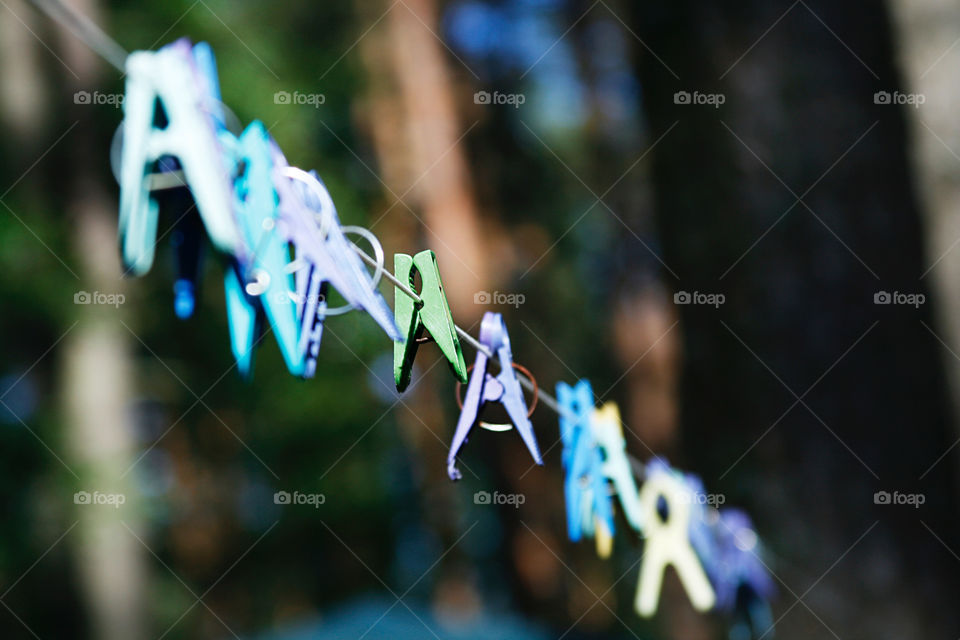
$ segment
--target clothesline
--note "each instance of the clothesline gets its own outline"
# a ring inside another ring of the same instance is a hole
[[[599,557],[609,557],[614,529],[613,506],[606,494],[619,496],[623,514],[631,528],[645,538],[645,555],[634,608],[646,618],[656,613],[664,570],[672,563],[695,608],[700,611],[716,609],[746,617],[751,632],[768,626],[765,637],[774,626],[767,602],[775,592],[765,566],[753,550],[758,541],[747,514],[735,509],[720,510],[693,497],[705,489],[697,476],[681,473],[656,456],[646,464],[625,451],[624,426],[614,402],[595,409],[595,397],[587,380],[580,380],[575,388],[560,382],[556,389],[561,401],[539,387],[533,377],[518,376],[516,382],[535,395],[536,399],[561,417],[569,536],[574,541],[593,536]],[[88,18],[59,0],[30,0],[36,6],[75,35],[124,74],[129,53]],[[375,235],[362,228],[340,227],[337,258],[352,263],[346,246],[377,273],[371,284],[375,289],[381,276],[420,306],[430,306],[428,300],[384,267],[382,247]],[[508,342],[489,337],[488,333],[507,332],[499,314],[487,313],[480,333],[482,342],[452,321],[447,307],[448,324],[462,340],[486,356],[487,364],[478,356],[478,375],[485,375],[479,365],[505,367],[513,364]],[[142,175],[149,191],[190,186],[181,171],[170,170],[163,173]],[[538,464],[543,464],[529,420],[512,419]],[[466,440],[459,423],[447,465],[451,480],[461,477],[453,464],[460,445]],[[376,259],[343,237],[348,232],[362,233],[373,245]],[[317,176],[288,166],[278,148],[277,152],[288,177],[306,176],[317,183]],[[379,293],[373,294],[380,302],[378,323],[394,323]],[[464,409],[460,422],[478,419],[477,395],[473,396],[473,414]],[[332,218],[320,220],[319,234],[321,241],[330,236],[324,221],[338,223],[334,212]],[[336,285],[349,303],[340,310],[369,307],[348,297],[340,285]],[[579,429],[593,431],[593,436],[578,437],[573,434]],[[332,212],[333,204],[323,185],[318,182]],[[460,345],[456,346],[460,369],[464,368]],[[694,505],[701,509],[695,521],[690,520]],[[488,317],[498,324],[500,329],[489,330]],[[254,121],[266,140],[270,141],[261,123]],[[738,531],[750,534],[745,541],[737,537]],[[472,377],[467,394],[476,393]],[[406,385],[398,372],[398,390]],[[290,262],[286,252],[276,261]],[[747,600],[741,603],[741,592],[746,587]],[[519,389],[513,388],[513,397],[523,396]],[[633,478],[643,484],[639,492]],[[125,184],[121,180],[121,205]],[[149,262],[154,252],[148,245]],[[121,207],[121,234],[124,229]]]
[[[60,0],[29,0],[40,10],[67,29],[117,70],[125,72],[124,64],[129,52],[88,17]],[[578,418],[564,410],[557,401],[555,397],[523,376],[518,376],[517,380],[528,392],[535,393],[539,401],[558,415],[574,421]],[[182,173],[178,171],[151,175],[151,189],[161,189],[185,186]],[[388,269],[382,269],[382,275],[400,291],[418,304],[422,303],[421,297],[407,284],[399,280]],[[461,339],[496,362],[495,354],[485,345],[460,326],[455,325],[455,330]],[[642,461],[627,453],[627,456],[636,475],[642,479],[646,467]],[[378,268],[378,262],[357,246],[352,244],[353,249],[361,259],[369,265]]]

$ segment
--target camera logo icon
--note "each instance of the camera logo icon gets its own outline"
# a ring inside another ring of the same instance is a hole
[[[487,305],[492,302],[492,297],[490,292],[485,291],[481,291],[474,294],[474,300],[475,304],[480,304]]]
[[[82,105],[91,104],[92,100],[91,93],[87,91],[82,90],[75,92],[74,97],[74,103]]]
[[[679,291],[674,294],[674,303],[680,305],[686,305],[691,303],[692,299],[691,294],[685,291]]]
[[[889,505],[892,501],[892,497],[890,493],[886,491],[879,491],[874,494],[874,503],[878,505]]]
[[[85,291],[80,291],[74,294],[74,304],[89,305],[92,301],[92,297],[90,293]]]
[[[474,503],[478,505],[490,505],[492,502],[492,497],[490,493],[486,491],[479,491],[474,494]]]
[[[282,505],[286,505],[291,504],[291,494],[286,491],[279,491],[274,494],[273,498],[275,504]]]
[[[874,94],[874,103],[879,105],[886,104],[891,104],[892,98],[891,93],[887,91],[879,91]]]
[[[291,104],[291,96],[290,92],[286,91],[277,91],[274,95],[274,100],[275,104],[282,105]]]
[[[491,104],[491,96],[490,92],[486,91],[479,91],[474,94],[474,103],[480,105],[486,105]]]
[[[679,91],[674,93],[674,103],[680,105],[691,104],[692,97],[689,91]]]
[[[888,305],[892,303],[892,297],[890,293],[885,291],[879,291],[874,294],[874,303],[879,304]]]
[[[91,494],[86,491],[79,491],[74,494],[74,503],[80,505],[87,505],[91,504]]]

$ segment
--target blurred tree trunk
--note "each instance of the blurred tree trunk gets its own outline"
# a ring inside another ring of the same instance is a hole
[[[892,0],[891,5],[896,33],[900,42],[897,59],[904,75],[903,93],[914,93],[923,96],[924,104],[918,108],[904,108],[912,137],[911,157],[925,217],[928,254],[920,279],[927,281],[938,301],[935,331],[946,344],[941,353],[950,374],[955,424],[960,413],[960,359],[960,255],[960,184],[957,179],[960,168],[960,124],[956,117],[956,105],[960,104],[960,84],[955,81],[955,72],[960,64],[960,47],[956,46],[960,31],[960,11],[955,3],[944,0]]]
[[[125,312],[121,308],[92,304],[78,309],[79,323],[64,342],[63,393],[66,439],[70,447],[70,460],[81,475],[83,491],[124,494],[126,502],[121,508],[93,505],[77,506],[79,524],[74,541],[78,571],[89,611],[93,637],[102,640],[134,640],[147,637],[144,617],[146,568],[145,550],[131,532],[143,530],[131,475],[123,475],[133,461],[135,442],[131,408],[133,368],[129,353],[129,333],[120,321]],[[69,113],[82,124],[71,134],[67,159],[73,175],[56,177],[65,183],[66,223],[71,225],[74,235],[73,253],[80,278],[78,288],[89,292],[122,293],[124,289],[116,244],[115,205],[103,189],[103,179],[89,159],[106,155],[105,138],[90,123],[95,120],[94,106],[73,104]],[[64,71],[60,104],[71,104],[73,92],[80,90],[93,91],[100,83],[102,67],[98,57],[66,31],[60,31],[62,58],[74,75]],[[97,1],[74,2],[78,10],[99,22]]]
[[[484,239],[462,139],[468,128],[459,117],[446,52],[436,34],[439,28],[437,10],[433,0],[410,0],[392,6],[384,19],[387,32],[380,37],[387,56],[380,55],[378,62],[384,66],[373,73],[382,77],[384,68],[389,69],[392,94],[373,113],[378,125],[398,126],[394,143],[379,155],[393,181],[389,184],[393,201],[390,215],[420,218],[424,243],[436,252],[454,315],[462,319],[478,316],[473,293],[490,286]],[[374,19],[376,11],[366,10],[364,14]],[[384,134],[374,139],[385,144]]]
[[[923,324],[933,327],[931,303],[918,308],[874,305],[876,291],[927,292],[921,275],[931,262],[922,252],[923,236],[906,153],[907,140],[901,109],[874,103],[874,92],[899,88],[888,15],[878,3],[748,2],[725,5],[689,0],[636,5],[629,23],[644,43],[638,54],[647,118],[655,133],[679,125],[654,151],[655,196],[665,263],[678,275],[674,290],[726,293],[723,307],[680,306],[685,358],[681,394],[683,446],[709,489],[750,510],[773,549],[781,596],[775,607],[778,638],[842,637],[851,638],[955,637],[960,629],[955,601],[958,583],[955,559],[943,544],[959,550],[951,455],[929,470],[953,440],[940,345]],[[923,492],[927,500],[922,509],[873,504],[875,491]],[[674,103],[677,91],[725,94],[723,107]],[[897,425],[897,431],[879,430],[876,425]]]
[[[362,29],[382,19],[383,25],[371,29],[360,44],[369,79],[364,125],[369,129],[386,189],[383,214],[374,212],[375,230],[382,239],[388,256],[395,252],[414,253],[428,247],[436,252],[446,294],[456,320],[468,329],[483,309],[474,304],[474,292],[491,288],[479,213],[462,143],[469,125],[463,125],[456,108],[456,97],[445,49],[435,34],[439,30],[437,8],[432,0],[413,0],[403,3],[357,3]],[[457,486],[445,481],[447,442],[455,426],[441,394],[453,385],[445,363],[434,346],[426,343],[418,352],[413,382],[394,411],[402,433],[417,461],[412,466],[423,471],[418,477],[423,517],[447,549],[462,536]],[[454,548],[438,573],[435,603],[438,612],[464,621],[478,612],[480,597],[473,573],[465,566],[459,549]],[[470,348],[464,345],[466,358],[471,360]]]

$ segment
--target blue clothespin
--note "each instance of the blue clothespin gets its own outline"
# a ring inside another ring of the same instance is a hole
[[[124,104],[123,145],[121,154],[119,235],[124,263],[136,276],[146,272],[153,262],[157,231],[158,203],[151,193],[148,177],[156,161],[165,156],[175,157],[179,162],[209,236],[216,247],[227,254],[236,255],[242,250],[231,200],[231,187],[217,133],[216,113],[219,107],[219,96],[211,94],[216,88],[199,68],[189,41],[182,39],[155,52],[134,52],[126,60],[127,81]],[[201,60],[205,54],[201,45]]]
[[[593,436],[590,423],[594,408],[592,387],[587,380],[581,380],[573,387],[561,381],[556,386],[557,400],[561,408],[560,417],[560,427],[563,450],[562,458],[565,471],[565,494],[567,513],[568,535],[571,541],[577,542],[584,536],[593,537],[597,526],[603,530],[597,538],[599,556],[608,557],[610,549],[604,542],[612,539],[614,531],[613,509],[603,470],[603,461],[601,452]]]
[[[300,321],[298,317],[294,279],[288,267],[291,260],[287,239],[280,226],[277,194],[274,186],[272,144],[270,136],[261,122],[254,121],[229,145],[238,168],[238,176],[235,182],[235,208],[242,238],[247,250],[237,257],[235,271],[227,277],[238,280],[225,285],[233,351],[242,374],[248,374],[252,359],[253,342],[260,334],[248,331],[251,315],[264,314],[271,326],[289,371],[295,375],[304,375],[305,360],[300,343]]]
[[[297,259],[294,264],[298,272],[298,290],[316,291],[317,295],[308,294],[302,309],[302,334],[308,336],[301,344],[309,345],[312,339],[320,340],[315,324],[322,321],[325,305],[319,303],[321,283],[327,282],[341,294],[348,304],[366,311],[394,341],[404,340],[395,323],[392,312],[374,285],[370,276],[341,227],[334,205],[324,185],[315,174],[289,167],[279,147],[271,143],[274,165],[273,178],[279,201],[279,220],[286,238],[295,247]],[[299,272],[307,267],[312,270],[305,274]],[[290,177],[296,175],[300,182]]]
[[[174,309],[178,318],[186,319],[192,316],[196,305],[196,299],[203,262],[205,235],[200,217],[195,210],[195,203],[188,187],[184,186],[162,189],[153,194],[161,213],[171,219],[175,220],[171,240],[177,274],[174,285]],[[179,162],[174,157],[166,156],[157,163],[158,173],[171,175],[181,169]]]
[[[469,380],[463,406],[446,464],[450,480],[460,480],[461,474],[456,467],[456,456],[468,437],[470,431],[477,422],[480,410],[485,403],[494,402],[502,404],[537,464],[543,463],[521,388],[514,372],[514,366],[509,337],[500,313],[486,312],[481,323],[479,340],[498,360],[501,370],[495,377],[488,372],[489,357],[482,350],[478,350],[473,371]],[[487,425],[479,423],[489,429],[499,431],[511,429],[511,425]]]

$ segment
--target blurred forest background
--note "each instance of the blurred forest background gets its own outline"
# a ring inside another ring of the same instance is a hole
[[[263,119],[292,164],[321,173],[345,223],[370,227],[391,253],[435,249],[457,323],[474,329],[486,308],[505,313],[516,357],[546,386],[588,377],[601,399],[620,403],[634,456],[664,455],[753,516],[778,583],[776,638],[956,638],[960,633],[956,398],[960,375],[960,120],[960,5],[941,0],[840,3],[816,0],[723,3],[536,0],[193,1],[141,2],[70,0],[130,50],[156,48],[182,36],[210,42],[218,56],[224,100],[242,120]],[[567,542],[556,418],[543,408],[533,418],[548,464],[534,470],[518,437],[479,434],[465,451],[465,480],[450,484],[443,466],[456,418],[452,379],[433,346],[421,348],[415,386],[401,397],[393,392],[391,346],[370,318],[355,313],[328,321],[316,379],[304,382],[288,376],[272,338],[263,341],[252,382],[239,379],[230,354],[218,259],[208,259],[200,307],[189,322],[174,318],[169,233],[148,277],[122,279],[116,247],[117,190],[108,159],[124,79],[80,42],[22,0],[0,1],[0,354],[0,629],[4,638],[615,638],[725,638],[725,620],[694,613],[676,580],[668,580],[659,617],[643,622],[631,610],[643,545],[622,534],[610,562],[596,559],[592,545]],[[523,493],[521,508],[475,504],[475,491]],[[120,508],[75,504],[77,491],[124,494]],[[923,507],[874,504],[877,491],[924,494]],[[324,494],[321,507],[274,504],[276,491]],[[675,305],[675,292],[723,293],[723,306]],[[877,292],[923,293],[922,306],[874,304]],[[73,304],[80,291],[124,295],[122,306]],[[523,295],[523,305],[476,304],[482,291]],[[285,104],[277,92],[322,98]],[[697,104],[697,95],[723,95],[721,105]]]

